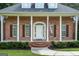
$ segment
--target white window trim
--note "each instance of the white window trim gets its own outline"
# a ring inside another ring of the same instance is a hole
[[[43,24],[44,26],[44,39],[46,39],[46,24],[43,22],[35,22],[33,25],[33,39],[37,39],[35,37],[35,28],[36,24]]]
[[[66,27],[66,24],[62,24],[62,27],[65,26]],[[62,29],[62,32],[65,31],[66,34],[66,29],[64,30]],[[63,36],[62,34],[62,37],[66,37],[66,35]]]
[[[53,9],[57,8],[57,3],[48,3],[48,7],[49,9]]]
[[[18,35],[15,36],[14,33],[14,28],[13,30],[14,25],[16,25],[17,28],[17,24],[13,24],[12,25],[12,37],[18,37],[16,36]],[[16,30],[17,32],[17,29]]]
[[[21,6],[23,8],[31,8],[31,3],[22,3]]]
[[[55,27],[54,26],[54,24],[50,24],[50,32],[53,32],[51,33],[54,34],[54,30],[51,30],[51,26]],[[55,37],[53,35],[52,36],[49,37]]]
[[[35,8],[44,8],[44,3],[35,3]]]
[[[25,24],[24,28],[25,30],[25,37],[30,37],[30,36],[26,34],[26,25],[31,25],[29,24]],[[30,32],[30,34],[31,34],[31,33]]]

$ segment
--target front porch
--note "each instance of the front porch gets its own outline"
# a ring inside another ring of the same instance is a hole
[[[23,42],[27,42],[25,41],[30,42],[39,42],[37,41],[41,42],[45,42],[56,41],[77,41],[77,30],[78,26],[77,25],[78,21],[78,17],[74,17],[73,19],[73,16],[1,16],[1,42],[17,42],[15,41],[20,42],[18,41]],[[39,36],[38,34],[39,32]],[[64,28],[66,29],[63,29]]]

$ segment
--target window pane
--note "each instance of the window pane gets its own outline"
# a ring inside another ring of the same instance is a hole
[[[62,31],[66,31],[66,25],[62,25]]]
[[[31,3],[22,3],[22,8],[31,8]]]
[[[44,3],[35,3],[35,8],[44,8]]]
[[[13,37],[15,37],[17,36],[17,25],[15,24],[14,23],[12,29],[13,35],[12,33]]]
[[[54,34],[54,25],[52,25],[54,24],[50,25],[50,35],[53,36]]]
[[[26,36],[30,36],[30,24],[25,24],[25,34]]]
[[[66,31],[62,31],[62,36],[66,36]]]
[[[66,25],[64,24],[62,24],[62,36],[65,37],[66,37]]]
[[[57,3],[48,3],[48,8],[52,9],[57,8]]]

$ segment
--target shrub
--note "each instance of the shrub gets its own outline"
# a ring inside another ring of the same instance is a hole
[[[79,41],[76,41],[72,42],[51,42],[52,44],[51,48],[79,48]]]
[[[0,42],[0,49],[30,49],[29,44],[28,42]]]

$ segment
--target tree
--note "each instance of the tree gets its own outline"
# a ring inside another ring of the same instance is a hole
[[[14,5],[14,3],[0,3],[0,9],[6,8],[6,7]]]
[[[78,10],[79,10],[79,3],[61,3],[61,4],[74,8]]]

